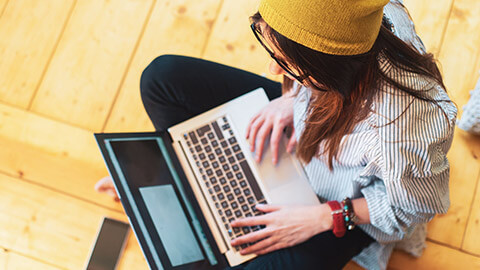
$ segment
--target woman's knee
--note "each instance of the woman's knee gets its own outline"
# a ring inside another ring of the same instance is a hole
[[[158,91],[162,89],[167,83],[173,83],[172,80],[179,76],[173,76],[176,74],[180,74],[182,70],[183,61],[185,57],[177,55],[161,55],[153,60],[143,71],[140,80],[140,89],[142,98],[151,98],[153,93],[158,95]]]

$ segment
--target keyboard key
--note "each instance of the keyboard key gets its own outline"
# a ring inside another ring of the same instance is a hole
[[[225,217],[223,215],[221,218],[223,223],[226,223],[227,221]]]
[[[208,157],[210,161],[211,159],[211,161],[215,159],[215,156],[213,154],[209,154]]]
[[[222,185],[224,185],[226,183],[226,179],[223,177],[222,176],[219,180]]]
[[[220,162],[223,163],[226,161],[226,160],[224,156],[220,156],[219,159]]]
[[[251,213],[248,213],[244,216],[249,217],[253,216],[252,215]]]
[[[236,156],[237,160],[239,161],[243,159],[244,157],[243,153],[241,152],[239,153],[237,153]]]
[[[232,147],[233,151],[235,152],[239,152],[241,150],[238,144],[233,146]]]
[[[217,197],[214,195],[212,195],[212,200],[215,201],[217,200]]]
[[[234,144],[237,142],[235,137],[232,137],[228,139],[229,143],[233,145]]]
[[[210,187],[210,183],[208,182],[205,183],[207,188]]]
[[[226,141],[222,141],[221,144],[222,148],[226,148],[228,145]]]
[[[235,187],[237,184],[236,180],[232,180],[231,182],[230,180],[230,185],[233,187]]]
[[[242,173],[238,172],[240,173],[236,173],[237,180],[238,179],[242,179],[243,177]]]
[[[224,150],[225,154],[225,155],[230,156],[232,154],[231,150],[227,148],[227,149]]]
[[[213,171],[211,169],[207,169],[206,172],[208,176],[209,176],[213,175]]]
[[[242,212],[240,210],[236,210],[235,213],[235,215],[237,218],[242,216]]]
[[[222,150],[220,148],[216,148],[215,151],[216,154],[218,155],[222,154]]]
[[[203,161],[202,164],[204,168],[209,167],[209,162],[207,161]]]
[[[231,210],[226,210],[225,213],[227,217],[228,217],[232,216],[232,214]]]
[[[222,125],[222,129],[225,130],[230,128],[230,126],[227,122],[227,124]]]
[[[234,192],[236,195],[240,195],[241,194],[241,190],[239,188],[235,188],[234,191]]]
[[[246,234],[247,234],[251,231],[249,227],[242,227],[242,231]]]
[[[228,200],[230,201],[234,200],[234,198],[232,194],[228,194],[227,197]]]
[[[201,152],[202,151],[202,147],[199,145],[198,144],[195,148],[195,149],[197,152]]]
[[[233,130],[230,129],[229,131],[228,129],[228,131],[231,136],[235,135],[233,133]]]
[[[220,204],[218,202],[216,203],[215,204],[216,208],[220,208]]]
[[[233,230],[236,235],[242,230],[238,227],[233,227]]]
[[[204,126],[198,129],[197,128],[197,133],[199,137],[201,137],[207,132],[211,130],[210,126],[208,124]]]
[[[207,145],[208,143],[207,139],[205,138],[203,138],[200,140],[203,145]]]
[[[235,158],[232,156],[228,158],[230,164],[236,163],[235,162]]]
[[[252,193],[251,192],[250,189],[245,189],[244,192],[245,195],[248,196]]]
[[[249,184],[253,191],[255,198],[256,196],[257,201],[261,201],[264,197],[258,185],[257,181],[253,175],[253,174],[248,164],[244,159],[241,163],[240,161],[240,166],[242,169]],[[244,191],[245,195],[247,195],[248,197],[247,190],[250,192],[248,189]]]
[[[200,153],[199,156],[199,157],[201,160],[205,159],[205,154],[204,153]]]
[[[240,202],[238,203],[244,203],[245,201],[244,197],[242,196],[241,196],[236,199]]]
[[[243,206],[242,204],[242,210],[245,212],[249,210],[249,207],[248,206],[244,204]]]
[[[198,140],[194,132],[190,132],[189,135],[191,140],[193,144],[197,144],[198,142]]]
[[[217,147],[218,146],[218,142],[215,140],[214,139],[211,143],[213,147]]]
[[[213,124],[212,125],[216,134],[219,139],[223,139],[224,138],[222,133],[219,127],[217,122],[215,121],[211,123]]]
[[[232,202],[231,204],[231,208],[235,209],[239,207],[238,206],[237,202]]]
[[[195,153],[195,152],[193,148],[189,148],[189,149],[192,154]]]
[[[211,183],[214,184],[218,181],[217,180],[216,177],[211,177],[210,180]]]
[[[218,209],[218,212],[220,216],[223,216],[223,213],[222,209]]]
[[[255,202],[254,198],[252,197],[248,197],[247,200],[249,204],[254,204]]]
[[[214,167],[215,169],[219,167],[219,165],[217,161],[216,161],[212,162],[213,169]]]
[[[223,164],[222,168],[223,166],[223,170],[227,171],[228,169],[229,171],[229,165],[227,164]]]
[[[239,170],[239,166],[236,164],[232,166],[232,168],[234,171],[238,171]]]
[[[224,200],[221,204],[222,208],[227,208],[228,207],[228,203],[225,201]]]
[[[219,200],[223,200],[225,198],[223,193],[219,193],[221,194],[218,194],[218,198]]]
[[[218,192],[221,190],[219,185],[215,185],[214,188],[215,191]]]
[[[194,160],[197,160],[198,159],[197,155],[194,154],[193,156]]]
[[[243,188],[247,186],[247,184],[245,180],[241,180],[243,181],[240,181],[240,186]]]
[[[191,146],[191,142],[189,141],[187,141],[187,146],[191,147],[189,146]]]
[[[212,151],[212,150],[211,146],[206,145],[208,146],[205,147],[205,151],[208,153]]]
[[[226,175],[229,179],[232,178],[233,178],[233,174],[230,172],[229,171]]]
[[[223,188],[226,194],[227,193],[230,191],[230,187],[227,185],[223,187]]]
[[[219,169],[215,171],[217,176],[219,177],[223,175],[223,172]]]
[[[213,132],[212,134],[211,132],[207,134],[207,137],[210,139],[214,139],[214,137]]]

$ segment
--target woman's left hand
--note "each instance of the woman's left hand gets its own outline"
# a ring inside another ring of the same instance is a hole
[[[309,239],[315,235],[324,231],[331,230],[333,221],[330,213],[330,209],[328,205],[324,204],[313,206],[284,206],[261,204],[257,205],[258,210],[267,213],[259,216],[243,218],[232,222],[230,226],[235,227],[266,225],[264,229],[248,233],[231,241],[232,246],[259,241],[258,242],[240,251],[242,255],[253,253],[259,255],[271,252],[280,249],[293,246]]]

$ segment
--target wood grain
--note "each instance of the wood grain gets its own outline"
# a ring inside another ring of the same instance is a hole
[[[35,259],[30,258],[0,247],[0,269],[11,270],[37,269],[47,270],[62,269],[62,268],[47,264]]]
[[[53,191],[49,189],[36,186],[17,179],[0,174],[0,245],[14,251],[63,268],[76,269],[82,268],[89,253],[91,247],[94,242],[97,230],[104,215],[125,221],[127,216]],[[128,255],[123,259],[132,258],[137,263],[143,261],[138,259],[141,255],[135,245],[139,245],[131,237],[124,254],[134,252],[138,255]],[[138,266],[142,269],[142,265]]]
[[[103,160],[97,146],[92,132],[76,127],[40,116],[34,113],[12,107],[8,105],[0,104],[0,137],[17,141],[17,142],[27,144],[59,157],[69,157],[73,159],[82,161],[97,168],[103,167]]]
[[[453,143],[451,148],[447,155],[450,163],[450,207],[447,214],[443,215],[439,215],[432,220],[428,226],[428,238],[432,239],[439,242],[444,243],[456,248],[460,248],[461,246],[464,234],[470,211],[470,207],[473,200],[476,180],[480,169],[480,165],[473,156],[470,147],[470,143],[468,140],[469,135],[457,128],[455,131]]]
[[[462,106],[466,104],[469,97],[469,90],[472,89],[478,77],[477,68],[478,55],[480,51],[480,35],[474,33],[480,33],[480,18],[474,14],[480,14],[480,1],[455,0],[439,56],[440,61],[443,66],[444,78],[450,96],[458,105],[460,118],[462,110]],[[474,201],[475,189],[480,169],[480,163],[477,152],[480,147],[480,141],[478,137],[469,135],[462,131],[457,129],[454,137],[454,141],[448,156],[451,166],[450,189],[451,207],[448,214],[435,219],[429,226],[429,238],[454,247],[460,248],[464,239],[464,234],[469,218],[471,205]]]
[[[191,0],[182,0],[180,1],[158,1],[154,9],[140,44],[119,95],[115,103],[111,114],[105,128],[106,131],[143,131],[154,130],[153,126],[144,109],[140,96],[140,92],[139,85],[141,73],[150,62],[158,56],[164,54],[178,54],[195,57],[199,57],[210,33],[212,25],[216,18],[218,9],[221,3],[220,0],[197,1]]]
[[[423,255],[419,258],[415,258],[401,251],[395,251],[392,255],[387,269],[394,270],[402,270],[406,269],[411,270],[444,269],[449,269],[453,270],[458,269],[480,269],[480,257],[473,256],[448,247],[443,246],[432,242],[427,242],[427,247],[425,250]]]
[[[108,196],[94,191],[94,186],[97,181],[108,174],[105,166],[91,166],[90,164],[67,157],[53,154],[27,144],[22,143],[15,140],[11,140],[0,137],[0,172],[33,183],[82,200],[91,202],[119,212],[124,212],[120,203],[116,202]]]
[[[238,1],[232,0],[225,0],[222,7],[203,55],[203,58],[242,69],[259,74],[264,75],[272,79],[280,80],[281,76],[272,76],[268,69],[268,65],[272,59],[256,39],[250,27],[249,17],[257,11],[259,0]]]
[[[480,256],[480,207],[480,172],[477,176],[477,186],[475,194],[476,194],[475,198],[472,205],[471,212],[466,228],[465,236],[463,242],[462,249],[474,254]]]
[[[408,10],[415,24],[416,30],[427,48],[427,51],[437,55],[439,52],[443,38],[445,28],[448,22],[451,8],[454,0],[437,0],[434,5],[428,1],[408,0],[404,0],[404,3]]]
[[[10,1],[0,20],[0,60],[0,100],[23,108],[27,107],[40,81],[42,75],[54,50],[64,25],[68,17],[74,1],[54,0],[43,1],[29,0]],[[0,14],[5,3],[0,3]]]
[[[77,3],[43,81],[33,102],[31,109],[37,113],[55,118],[91,130],[100,131],[110,109],[111,104],[116,94],[139,36],[152,2],[141,0],[107,1],[84,0]]]

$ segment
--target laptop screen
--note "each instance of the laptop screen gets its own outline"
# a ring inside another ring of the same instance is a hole
[[[159,136],[153,137],[141,137],[107,138],[103,140],[107,154],[110,160],[109,169],[115,171],[117,177],[114,177],[116,188],[122,190],[122,202],[130,207],[129,217],[134,219],[138,228],[134,228],[135,233],[143,236],[142,250],[148,249],[150,254],[145,254],[149,261],[150,267],[158,269],[197,269],[210,268],[218,263],[214,254],[206,238],[197,216],[188,197],[184,186],[173,166],[172,160],[169,156],[166,146]]]

